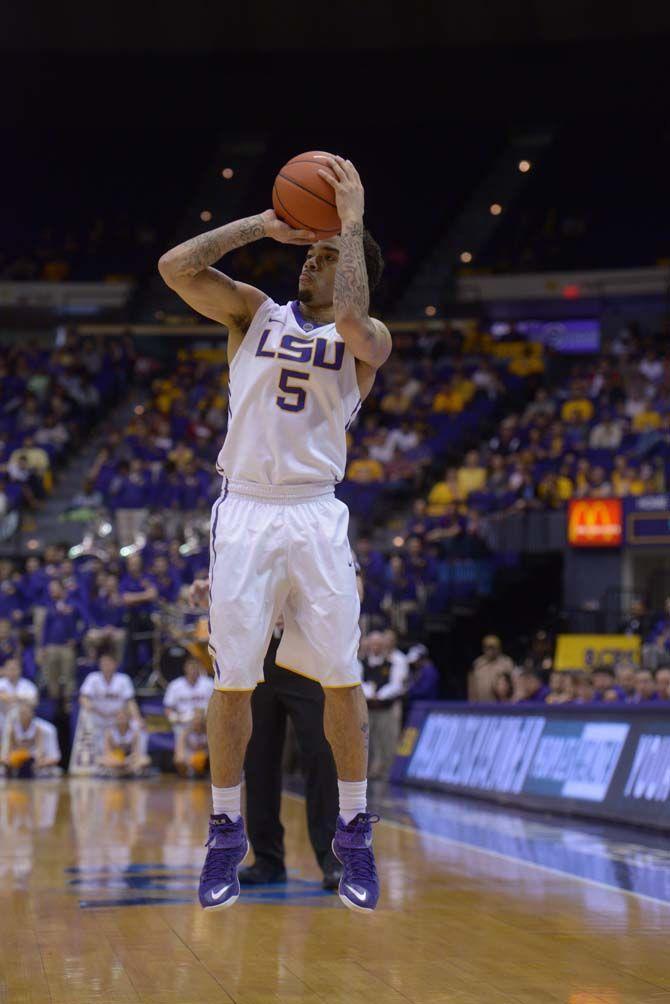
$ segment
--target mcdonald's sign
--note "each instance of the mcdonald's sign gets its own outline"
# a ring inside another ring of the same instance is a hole
[[[602,499],[574,499],[569,502],[568,515],[568,543],[575,547],[616,547],[622,544],[623,528],[622,503],[620,499]]]

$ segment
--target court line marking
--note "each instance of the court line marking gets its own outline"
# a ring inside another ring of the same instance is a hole
[[[518,864],[524,867],[534,869],[613,892],[618,893],[670,908],[670,902],[658,898],[578,875],[548,866],[529,861],[521,857],[517,857],[481,847],[477,845],[438,834],[389,819],[383,818],[379,825],[394,828],[417,836],[421,835],[446,844],[473,851],[501,860]],[[283,795],[298,801],[304,802],[304,797],[284,789]]]

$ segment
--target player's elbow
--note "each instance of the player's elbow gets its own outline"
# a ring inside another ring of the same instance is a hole
[[[174,256],[168,251],[159,258],[157,265],[158,271],[164,281],[168,286],[172,286],[176,282],[178,277],[176,263]]]

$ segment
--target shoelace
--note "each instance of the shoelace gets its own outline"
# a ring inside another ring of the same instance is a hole
[[[234,864],[227,856],[229,852],[225,849],[221,848],[210,849],[203,869],[201,879],[205,882],[215,880],[227,884],[233,881],[236,864]]]
[[[360,882],[375,881],[377,876],[374,858],[371,848],[347,848],[347,861],[348,879]],[[348,826],[356,830],[365,830],[368,825],[380,822],[380,816],[360,812]]]
[[[362,848],[358,849],[349,849],[347,853],[347,860],[346,864],[347,872],[347,880],[357,882],[366,882],[376,880],[376,870],[374,858],[372,852],[369,848]]]
[[[214,834],[208,838],[205,845],[208,849],[208,853],[206,858],[201,876],[202,881],[206,881],[215,880],[227,883],[234,880],[237,863],[232,861],[228,856],[230,853],[231,848],[216,848],[210,846],[214,839]]]

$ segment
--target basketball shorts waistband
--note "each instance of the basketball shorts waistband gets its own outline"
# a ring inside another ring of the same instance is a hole
[[[223,478],[221,495],[225,497],[229,494],[251,498],[255,500],[272,504],[279,504],[286,505],[302,503],[320,498],[334,495],[335,484],[331,482],[315,483],[292,485],[270,485]]]

